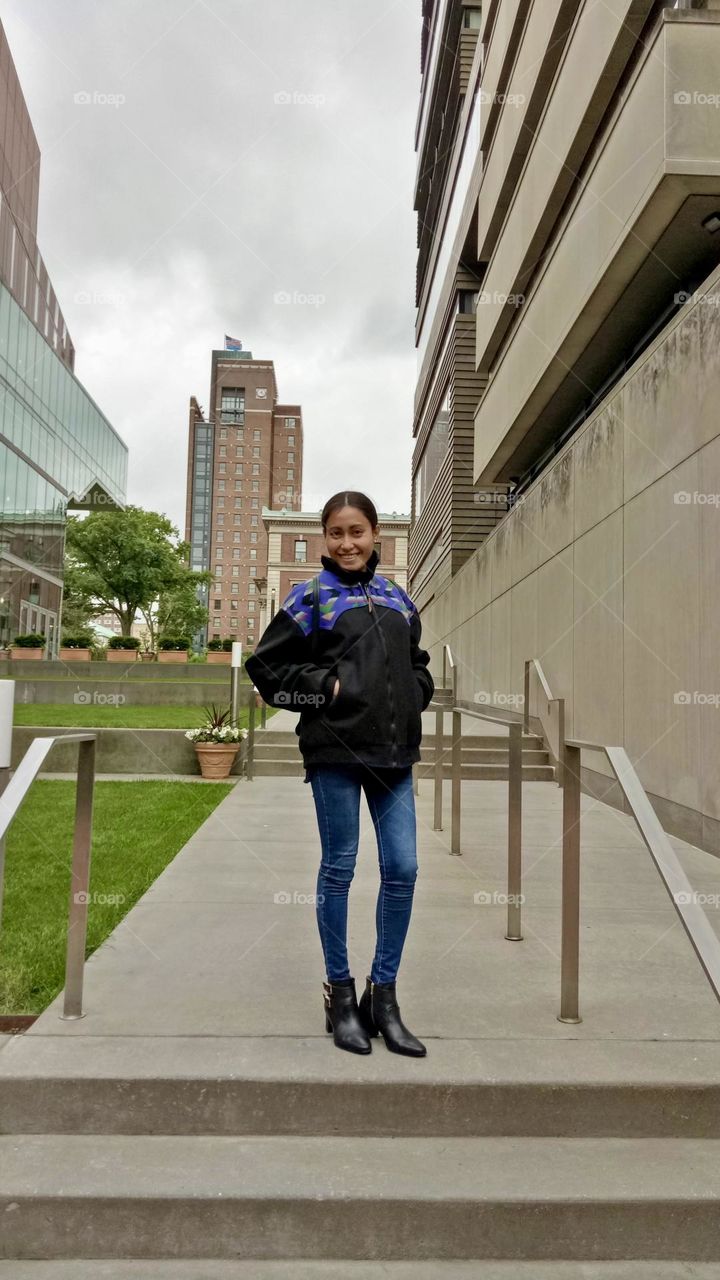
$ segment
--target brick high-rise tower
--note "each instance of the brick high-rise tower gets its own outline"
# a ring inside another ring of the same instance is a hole
[[[279,403],[273,361],[253,359],[251,352],[236,350],[212,351],[210,403],[206,417],[194,396],[190,401],[186,517],[186,538],[191,547],[191,567],[213,572],[213,581],[204,598],[210,612],[207,639],[231,637],[241,641],[244,649],[253,647],[259,634],[260,605],[267,577],[267,535],[261,516],[262,508],[302,510],[303,427],[300,405]],[[197,648],[205,641],[202,633],[194,638]]]

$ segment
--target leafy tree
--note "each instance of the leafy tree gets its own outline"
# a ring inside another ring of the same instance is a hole
[[[193,572],[189,567],[189,544],[179,540],[179,531],[166,516],[130,505],[123,511],[93,512],[85,518],[68,518],[66,538],[65,595],[70,610],[85,610],[88,617],[97,617],[109,611],[119,619],[122,636],[130,636],[132,624],[138,612],[156,617],[161,597],[189,597],[200,584],[211,580],[211,574]]]

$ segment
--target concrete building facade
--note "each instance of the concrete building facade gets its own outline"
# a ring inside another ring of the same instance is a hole
[[[194,396],[190,400],[185,539],[191,544],[191,568],[211,571],[214,581],[202,594],[210,613],[208,627],[193,640],[197,649],[213,638],[240,640],[245,648],[253,648],[260,633],[258,582],[267,578],[268,538],[261,511],[283,506],[292,511],[301,509],[302,493],[303,431],[301,406],[279,402],[273,361],[253,359],[251,351],[213,350],[211,368],[210,408],[206,417]]]
[[[475,545],[458,568],[439,556],[436,570],[422,576],[421,526],[410,531],[410,577],[437,672],[443,643],[450,643],[459,666],[459,695],[464,704],[522,698],[524,661],[538,658],[555,697],[565,697],[568,735],[625,747],[666,829],[720,855],[720,660],[717,580],[720,563],[720,114],[720,4],[666,6],[646,0],[528,4],[521,0],[490,0],[473,19],[478,35],[449,133],[447,94],[453,81],[444,63],[462,67],[468,4],[428,0],[424,7],[423,76],[419,139],[419,179],[430,224],[419,266],[417,405],[425,404],[457,344],[458,320],[470,330],[476,398],[472,411],[472,485],[480,512],[488,503],[488,489],[507,494],[507,509],[489,530],[485,519],[465,531]],[[603,755],[586,752],[583,775],[587,789],[619,804]],[[473,290],[468,312],[458,307],[459,282]],[[531,709],[542,721],[543,705],[535,697]]]

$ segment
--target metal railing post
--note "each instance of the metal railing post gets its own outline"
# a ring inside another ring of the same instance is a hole
[[[558,1021],[577,1024],[583,1020],[579,1015],[579,923],[580,901],[580,824],[581,802],[580,774],[581,748],[562,743],[563,771],[562,901],[561,950],[561,1006]]]
[[[460,856],[461,798],[461,712],[455,709],[457,701],[457,668],[453,664],[452,673],[452,699],[453,703],[452,720],[452,745],[451,820],[451,854]]]
[[[520,722],[509,726],[508,845],[508,897],[507,930],[505,936],[507,940],[522,940],[521,921],[522,887],[522,726]]]
[[[15,680],[3,680],[0,684],[0,797],[2,796],[9,782],[11,761],[14,712]],[[5,839],[3,835],[0,839],[0,927],[2,920],[4,884],[5,850]]]
[[[234,641],[232,645],[231,658],[231,725],[236,728],[238,724],[239,698],[239,691],[242,661],[242,647],[241,642]]]
[[[434,815],[433,830],[442,832],[442,804],[444,752],[444,711],[439,702],[436,707],[435,722],[435,749],[434,772]]]
[[[415,796],[419,796],[419,789],[418,762],[412,764],[413,790]]]
[[[64,1021],[83,1018],[82,1004],[89,893],[96,741],[92,739],[79,743],[73,852],[69,902],[65,989],[63,1011],[60,1016]]]
[[[255,726],[256,694],[256,690],[252,686],[250,696],[248,720],[248,731],[246,756],[245,760],[246,768],[246,781],[253,781]]]

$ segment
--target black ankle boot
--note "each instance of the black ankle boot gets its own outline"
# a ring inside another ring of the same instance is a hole
[[[401,1019],[399,1007],[396,998],[396,982],[373,983],[368,975],[365,989],[361,996],[358,1008],[360,1019],[369,1037],[374,1037],[382,1032],[387,1048],[393,1052],[420,1057],[425,1056],[427,1051],[425,1046],[406,1028]]]
[[[323,981],[326,1022],[326,1031],[333,1032],[334,1043],[338,1047],[352,1052],[365,1054],[372,1052],[372,1047],[359,1017],[354,978],[340,982],[329,982]]]

